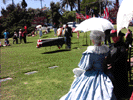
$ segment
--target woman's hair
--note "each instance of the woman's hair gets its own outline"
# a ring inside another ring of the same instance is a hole
[[[93,40],[94,40],[95,44],[98,44],[102,42],[103,40],[104,42],[105,36],[104,32],[100,31],[91,31],[90,35],[90,39]]]

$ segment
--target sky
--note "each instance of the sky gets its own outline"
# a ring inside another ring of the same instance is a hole
[[[41,4],[40,0],[25,0],[27,4],[27,8],[31,7],[32,8],[36,8],[34,9],[38,8],[41,8]],[[60,0],[42,0],[42,6],[44,7],[45,6],[50,8],[50,2],[52,1],[56,3],[56,2],[60,2]],[[5,0],[8,2],[5,4],[4,5],[2,1],[4,0],[0,0],[0,17],[1,15],[1,8],[6,8],[7,5],[12,3],[12,0]],[[15,5],[16,4],[20,3],[21,5],[22,0],[14,0]],[[120,3],[124,0],[119,0],[119,4],[122,4]],[[114,1],[116,0],[111,0]]]

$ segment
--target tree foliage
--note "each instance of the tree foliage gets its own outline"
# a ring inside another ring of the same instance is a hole
[[[23,0],[21,4],[22,8],[24,8],[24,10],[27,6],[27,2],[26,4],[25,0]]]
[[[89,8],[93,9],[95,15],[97,15],[99,11],[99,4],[98,0],[82,0],[81,5],[81,14],[82,12],[85,16],[87,10],[88,11],[91,9]]]
[[[2,26],[1,34],[3,33],[4,29],[7,29],[8,32],[10,32],[11,36],[13,35],[14,31],[18,31],[21,27],[22,30],[26,24],[27,26],[30,30],[27,31],[30,32],[31,32],[31,28],[29,27],[31,27],[31,23],[34,16],[34,15],[28,12],[29,11],[24,11],[20,5],[18,4],[17,3],[17,7],[13,8],[13,5],[11,4],[7,6],[6,9],[2,9],[1,13],[2,13],[3,16],[0,18],[1,28]]]
[[[60,7],[60,3],[58,1],[56,4],[53,2],[50,3],[51,8],[52,22],[55,23],[56,23],[57,27],[58,27],[60,23],[59,20],[61,17],[61,15],[59,11]]]
[[[71,11],[73,11],[73,7],[74,8],[76,4],[76,0],[61,0],[61,3],[62,7],[65,7],[63,8],[67,7],[67,9],[69,5],[71,9]]]
[[[63,24],[66,24],[68,22],[72,22],[76,20],[76,11],[68,11],[64,12],[61,19],[60,19]]]

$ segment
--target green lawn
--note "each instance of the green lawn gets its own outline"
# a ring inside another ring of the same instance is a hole
[[[74,77],[72,70],[77,67],[78,64],[82,55],[82,54],[86,49],[87,48],[86,43],[90,45],[91,44],[89,38],[89,31],[87,34],[85,33],[80,33],[80,37],[81,38],[77,39],[77,34],[73,32],[72,43],[72,50],[70,51],[65,50],[65,45],[60,49],[56,46],[37,48],[36,49],[37,41],[40,37],[38,35],[34,37],[27,37],[27,44],[12,44],[12,38],[9,39],[11,46],[5,47],[1,47],[1,78],[11,77],[13,79],[1,83],[1,95],[0,95],[2,100],[57,100],[65,94],[67,93],[73,81]],[[53,31],[50,32],[50,33],[43,35],[43,38],[51,38],[55,37]],[[29,75],[25,75],[26,72],[30,72],[31,71],[37,71],[39,72]],[[53,66],[58,66],[57,68],[53,69],[47,68]],[[126,32],[126,29],[122,29],[123,32]],[[133,31],[133,26],[129,28]],[[86,42],[86,34],[88,38]],[[3,45],[3,38],[1,41]],[[130,85],[131,89],[133,86]]]

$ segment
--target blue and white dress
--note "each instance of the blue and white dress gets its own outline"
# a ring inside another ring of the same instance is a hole
[[[83,52],[82,57],[78,65],[80,69],[85,70],[79,77],[76,77],[72,84],[70,89],[68,93],[61,98],[60,100],[116,100],[115,95],[113,93],[113,85],[110,79],[103,71],[103,62],[106,56],[108,55],[109,49],[107,46],[103,45],[104,46],[89,46],[85,52]]]

